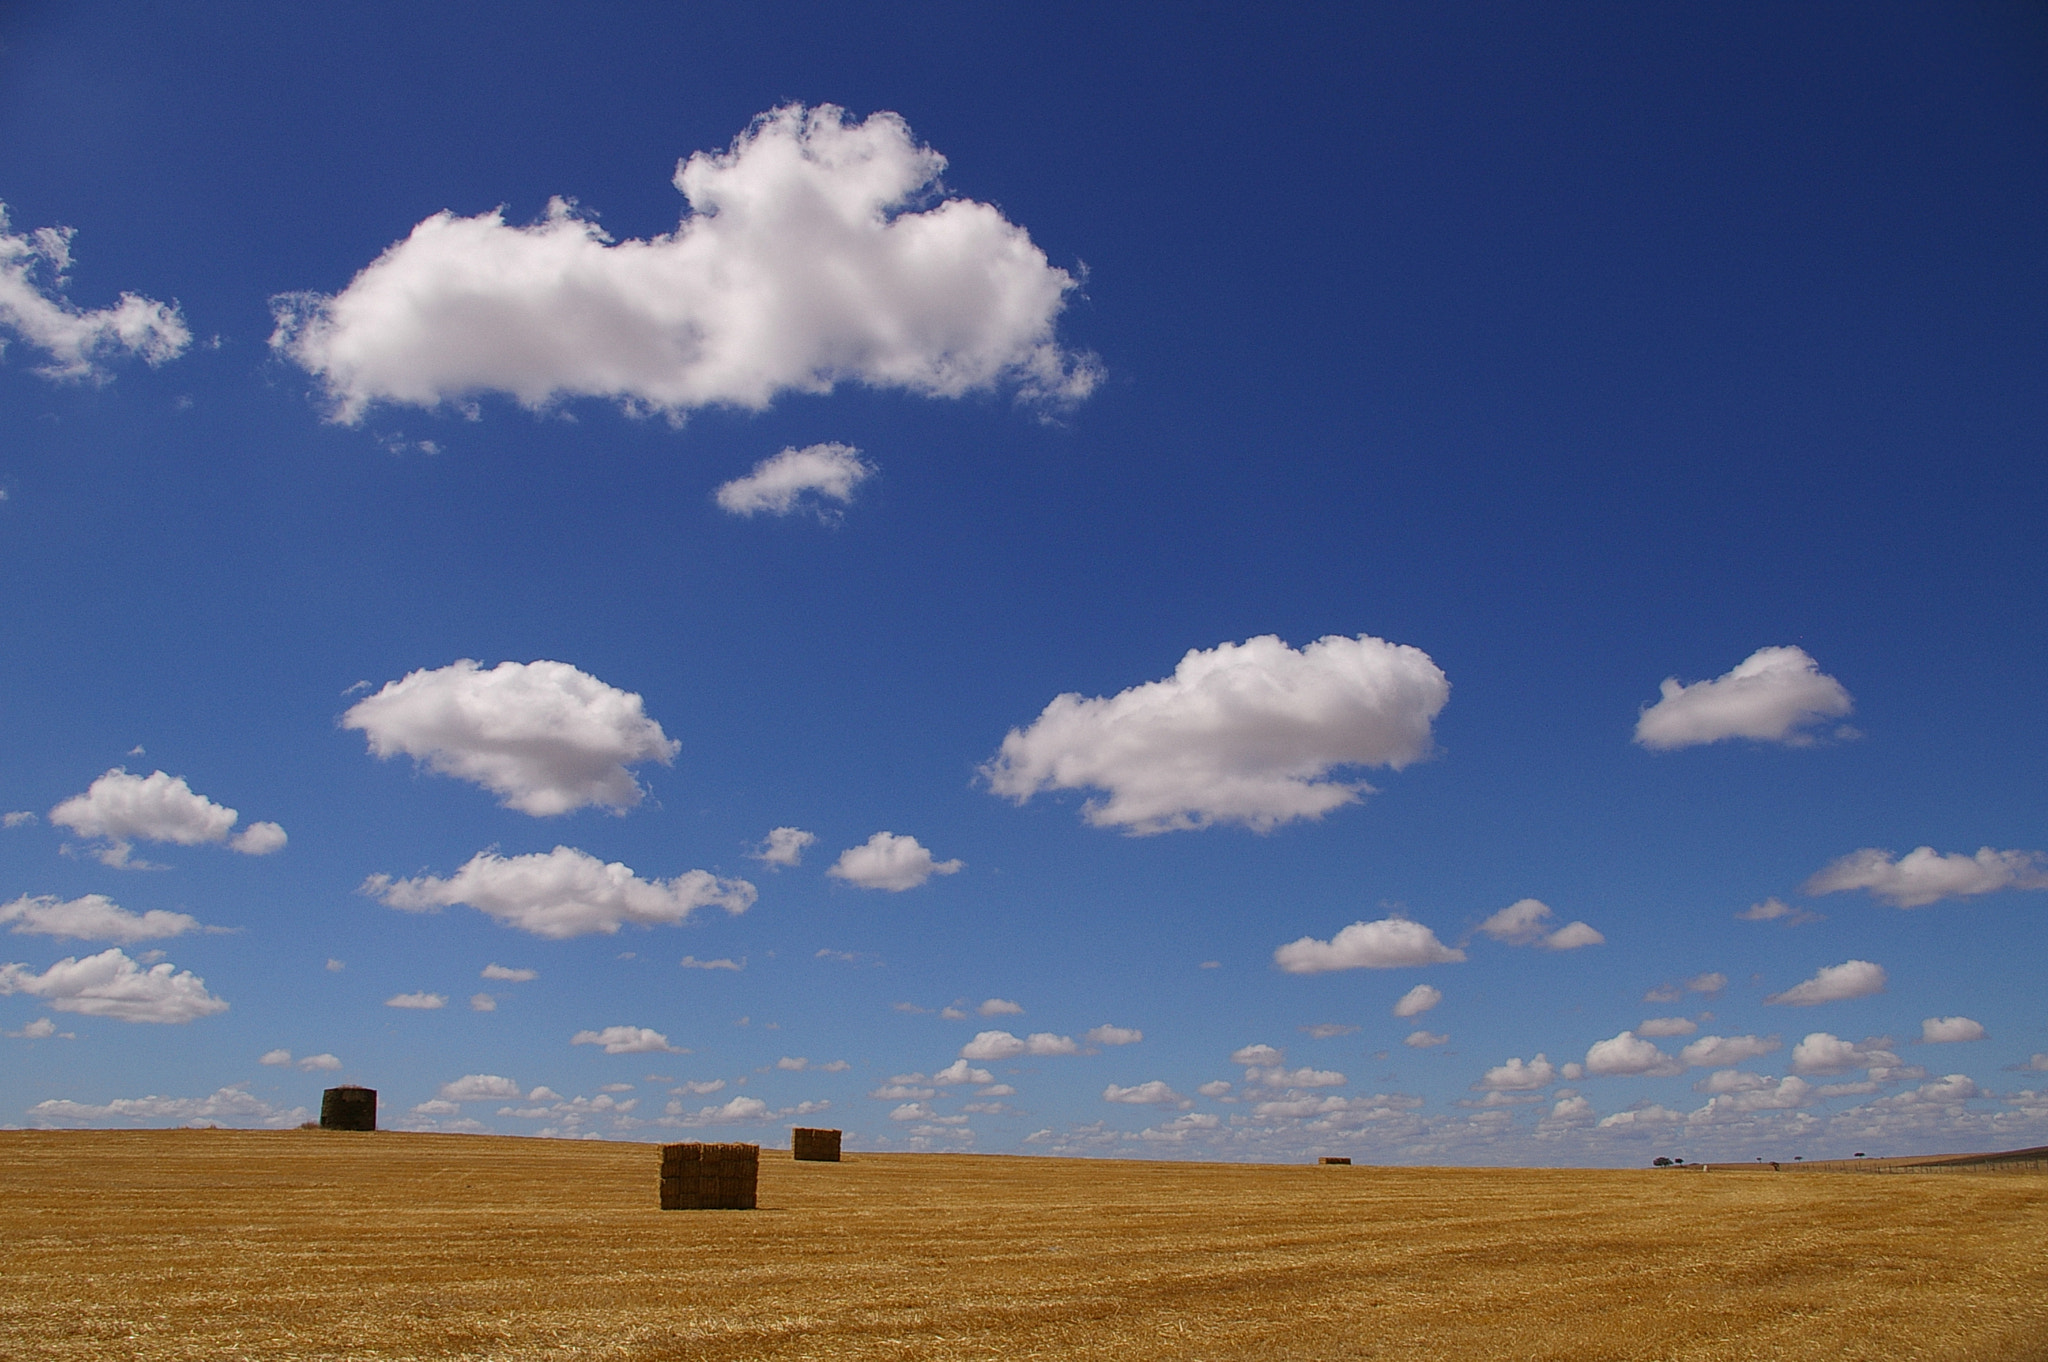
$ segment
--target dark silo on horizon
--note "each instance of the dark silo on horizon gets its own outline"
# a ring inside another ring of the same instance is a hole
[[[343,1085],[325,1090],[322,1103],[320,1123],[322,1129],[374,1132],[376,1128],[377,1090],[355,1085]]]

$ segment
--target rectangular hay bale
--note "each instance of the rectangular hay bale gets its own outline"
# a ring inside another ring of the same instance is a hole
[[[750,1144],[709,1144],[690,1142],[661,1146],[660,1205],[663,1210],[688,1209],[755,1209],[757,1200],[759,1146]]]
[[[1319,1165],[1349,1166],[1353,1161],[1347,1156],[1324,1156],[1319,1159]]]
[[[840,1161],[842,1132],[837,1129],[792,1127],[792,1159],[799,1161]]]

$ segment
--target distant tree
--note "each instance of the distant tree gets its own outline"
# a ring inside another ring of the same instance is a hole
[[[1660,1156],[1653,1160],[1653,1166],[1661,1168],[1672,1166],[1674,1161],[1671,1158]]]

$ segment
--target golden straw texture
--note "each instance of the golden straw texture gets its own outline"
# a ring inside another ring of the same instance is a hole
[[[1731,1359],[2040,1359],[2048,1353],[2048,1177],[1721,1176],[1691,1173],[1323,1168],[853,1153],[839,1166],[795,1162],[778,1150],[760,1153],[759,1210],[749,1214],[663,1215],[650,1194],[657,1154],[651,1145],[390,1133],[159,1131],[0,1133],[1,1357],[29,1359],[615,1359],[1020,1360],[1455,1359],[1459,1362],[1727,1362]]]

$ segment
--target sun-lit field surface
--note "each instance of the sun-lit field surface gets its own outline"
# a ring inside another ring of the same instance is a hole
[[[757,1212],[659,1212],[656,1157],[653,1146],[434,1135],[159,1131],[0,1134],[1,1356],[9,1358],[900,1358],[2019,1359],[2048,1356],[2048,1178],[1334,1168],[854,1154],[843,1164],[803,1164],[764,1150]]]

